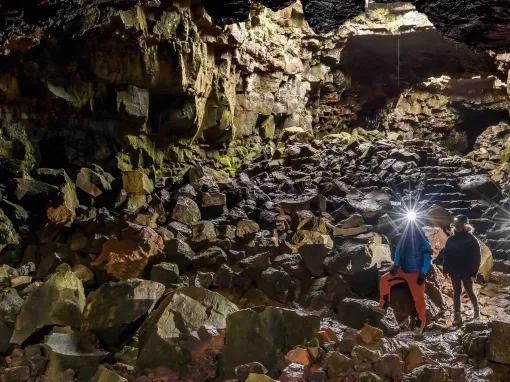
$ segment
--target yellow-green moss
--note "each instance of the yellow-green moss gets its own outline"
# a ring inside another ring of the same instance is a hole
[[[229,155],[222,155],[218,157],[218,163],[224,167],[226,171],[228,171],[233,177],[237,172],[239,164],[237,159]]]
[[[501,151],[500,153],[502,162],[510,162],[510,146],[508,146],[508,147],[502,150]]]

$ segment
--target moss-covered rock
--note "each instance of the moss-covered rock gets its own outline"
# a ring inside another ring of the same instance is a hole
[[[164,286],[158,282],[138,279],[131,279],[124,281],[104,284],[96,290],[90,293],[87,297],[87,303],[84,310],[84,317],[82,329],[91,331],[95,333],[105,342],[109,344],[115,345],[129,337],[125,337],[135,322],[144,315],[151,311],[165,290]]]
[[[12,223],[8,217],[7,217],[2,209],[0,209],[0,251],[4,249],[7,245],[15,245],[19,243],[19,237]]]
[[[142,326],[140,333],[140,350],[138,360],[138,365],[141,369],[158,367],[163,365],[174,370],[182,370],[186,365],[189,359],[186,348],[180,346],[180,341],[189,333],[197,330],[204,325],[222,329],[226,327],[226,319],[229,314],[237,311],[237,307],[221,295],[198,287],[185,287],[179,289],[163,301],[157,310],[152,313]]]
[[[62,264],[57,268],[55,273],[45,282],[34,290],[27,298],[17,318],[11,342],[17,344],[22,344],[28,337],[44,327],[48,325],[56,325],[76,327],[80,326],[82,313],[85,303],[85,296],[82,283],[71,270],[68,264]]]
[[[316,316],[286,309],[267,306],[243,310],[230,314],[227,319],[226,336],[223,370],[225,378],[230,378],[234,376],[235,367],[254,361],[259,362],[270,370],[275,367],[280,358],[295,346],[313,343],[320,326],[320,319]]]

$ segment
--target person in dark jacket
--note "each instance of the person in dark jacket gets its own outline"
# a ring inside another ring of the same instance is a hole
[[[474,315],[474,319],[479,318],[479,310],[478,301],[473,288],[480,265],[481,261],[481,250],[479,242],[472,232],[473,230],[469,223],[468,217],[464,215],[459,215],[455,217],[453,227],[453,233],[448,239],[444,247],[439,254],[436,260],[437,264],[443,264],[443,272],[450,276],[454,293],[454,325],[462,325],[461,306],[461,302],[462,284],[473,306]]]
[[[432,255],[431,245],[425,235],[416,222],[413,221],[408,223],[404,232],[397,246],[391,270],[382,276],[379,283],[380,300],[379,303],[382,308],[388,308],[390,301],[390,294],[392,286],[405,282],[407,283],[411,292],[418,318],[417,334],[421,334],[426,324],[425,282],[426,277],[431,267]]]

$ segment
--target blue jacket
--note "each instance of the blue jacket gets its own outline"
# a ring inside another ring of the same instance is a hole
[[[420,230],[415,230],[418,232],[408,234],[404,233],[403,237],[400,241],[397,247],[394,258],[394,266],[399,267],[406,273],[419,272],[425,275],[429,272],[432,260],[432,252],[430,244],[425,236]]]

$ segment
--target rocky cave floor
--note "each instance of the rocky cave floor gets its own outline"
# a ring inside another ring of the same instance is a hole
[[[284,129],[279,146],[233,176],[201,165],[190,168],[182,183],[173,184],[165,178],[154,184],[143,171],[126,171],[119,180],[97,167],[79,169],[74,183],[64,170],[38,168],[33,179],[16,179],[12,191],[19,204],[9,203],[21,221],[27,210],[35,221],[50,220],[36,230],[24,224],[17,227],[25,241],[23,252],[9,245],[2,254],[1,346],[5,356],[0,374],[3,381],[45,380],[50,381],[200,381],[211,380],[266,381],[368,381],[391,380],[420,381],[502,381],[510,379],[508,340],[510,289],[508,266],[508,224],[501,223],[510,204],[497,184],[466,158],[453,155],[437,144],[425,140],[391,141],[374,132],[328,135],[318,139],[301,128]],[[377,278],[391,263],[391,250],[404,223],[402,207],[412,203],[424,225],[433,226],[427,233],[436,249],[446,235],[438,227],[446,228],[452,213],[468,212],[481,238],[492,246],[494,257],[485,255],[481,271],[487,280],[479,289],[482,319],[470,321],[470,308],[464,308],[465,325],[452,328],[450,286],[436,267],[427,280],[428,327],[422,338],[414,336],[409,315],[413,316],[409,291],[396,287],[387,315],[377,306]],[[54,200],[47,210],[43,202]]]

